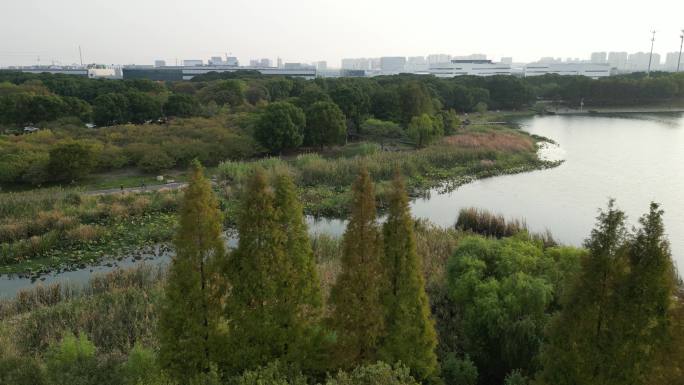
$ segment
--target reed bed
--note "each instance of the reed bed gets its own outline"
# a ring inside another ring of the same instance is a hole
[[[509,148],[506,152],[481,146],[471,146],[455,145],[448,142],[414,151],[381,152],[351,157],[327,158],[317,154],[305,154],[297,156],[294,160],[285,160],[274,158],[252,162],[240,162],[230,161],[221,163],[218,168],[219,179],[227,183],[240,183],[253,169],[260,168],[270,173],[286,172],[294,176],[299,185],[306,187],[321,186],[346,187],[352,183],[362,167],[366,167],[375,181],[390,180],[397,168],[408,178],[424,177],[458,169],[475,173],[487,169],[502,169],[516,165],[535,163],[536,157],[533,144],[527,151],[514,151]]]
[[[141,264],[133,268],[117,269],[107,273],[93,275],[87,284],[83,285],[59,282],[46,285],[38,285],[31,289],[19,291],[14,298],[0,300],[0,320],[6,319],[16,315],[33,311],[43,307],[55,306],[60,303],[113,291],[134,288],[150,290],[165,280],[166,268],[162,266],[153,266]]]

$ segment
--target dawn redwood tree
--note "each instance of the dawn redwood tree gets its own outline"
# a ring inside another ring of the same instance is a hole
[[[542,362],[544,367],[541,378],[544,383],[557,385],[586,384],[623,384],[622,380],[612,376],[615,365],[621,365],[615,360],[621,343],[616,305],[619,300],[619,289],[623,278],[628,235],[625,226],[625,214],[614,206],[614,200],[610,199],[607,211],[601,211],[590,237],[585,243],[588,253],[581,262],[581,270],[562,304],[562,309],[550,325],[547,343],[543,350]]]
[[[416,243],[406,190],[402,177],[397,169],[393,182],[393,187],[389,200],[389,211],[387,220],[383,226],[383,240],[384,250],[382,261],[385,273],[382,301],[385,312],[385,323],[386,331],[380,349],[380,358],[387,363],[400,362],[408,367],[415,378],[425,380],[437,375],[438,367],[436,353],[437,337],[433,321],[430,315],[430,305],[425,289],[421,259],[417,254]]]
[[[218,325],[220,294],[217,289],[220,285],[219,271],[225,257],[224,242],[222,238],[222,221],[217,200],[199,162],[192,163],[189,184],[185,190],[180,210],[179,226],[174,241],[176,255],[172,260],[168,276],[158,324],[159,342],[159,359],[162,367],[176,378],[188,380],[196,376],[210,371],[210,365],[214,360],[212,356],[213,346],[218,340]]]
[[[676,290],[676,276],[662,218],[663,212],[657,203],[651,203],[648,213],[639,219],[640,227],[631,241],[628,253],[628,273],[621,288],[620,316],[616,327],[619,331],[624,345],[618,350],[619,354],[615,359],[616,363],[612,376],[623,379],[626,383],[649,384],[655,367],[655,362],[661,351],[665,350],[672,339],[670,327],[672,316],[673,300]]]
[[[277,359],[300,366],[308,366],[313,359],[311,342],[321,311],[320,288],[301,206],[297,200],[293,183],[287,176],[278,177],[275,190],[268,185],[266,177],[262,171],[257,171],[247,183],[238,219],[239,241],[237,250],[231,255],[229,274],[231,293],[225,311],[225,316],[229,321],[229,349],[226,367],[228,374],[239,374]]]
[[[325,356],[327,345],[326,336],[320,327],[322,312],[322,293],[315,260],[309,237],[302,206],[297,196],[296,186],[288,175],[278,175],[275,181],[275,206],[276,224],[283,235],[281,239],[285,257],[284,263],[277,267],[279,272],[275,279],[281,279],[281,289],[278,293],[283,302],[283,315],[290,330],[287,330],[289,347],[285,354],[285,359],[304,369],[319,370],[326,367]]]
[[[336,351],[337,363],[342,367],[351,367],[357,364],[372,363],[378,359],[378,350],[384,330],[384,313],[381,301],[381,291],[383,276],[381,262],[382,244],[376,217],[375,199],[372,182],[368,171],[364,168],[360,173],[352,188],[353,194],[350,219],[343,237],[343,253],[341,261],[341,271],[334,286],[331,290],[330,299],[331,316],[330,325],[337,334],[337,344]]]

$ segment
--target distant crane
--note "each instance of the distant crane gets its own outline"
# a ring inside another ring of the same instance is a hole
[[[83,66],[83,59],[82,52],[80,44],[78,47],[79,51],[79,55],[81,67]]]
[[[682,52],[682,48],[684,45],[684,29],[681,30],[680,39],[680,48],[676,72],[679,72],[681,60]]]
[[[649,58],[648,70],[647,71],[647,76],[650,76],[651,65],[652,63],[653,50],[655,38],[656,31],[654,30],[650,32],[652,32],[651,47]]]

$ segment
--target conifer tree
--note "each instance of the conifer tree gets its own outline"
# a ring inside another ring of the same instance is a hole
[[[618,365],[614,366],[613,376],[632,383],[646,384],[650,381],[658,354],[670,341],[670,325],[672,302],[675,292],[675,274],[662,218],[663,212],[657,203],[651,203],[649,212],[639,219],[640,227],[630,245],[628,262],[629,270],[621,289],[620,316],[616,327],[623,343],[615,360]]]
[[[408,202],[408,198],[402,177],[397,170],[393,183],[393,188],[389,201],[389,211],[387,220],[383,226],[383,237],[384,252],[382,262],[385,273],[385,277],[382,298],[385,314],[386,331],[380,351],[380,357],[383,361],[391,363],[400,362],[408,367],[417,379],[424,380],[435,376],[437,371],[437,359],[435,351],[437,340],[434,324],[431,318],[429,302],[425,290],[421,259],[417,254],[415,237]]]
[[[247,183],[238,219],[239,241],[237,250],[231,255],[230,268],[231,295],[226,310],[230,332],[230,350],[227,365],[229,373],[238,374],[277,359],[299,365],[307,365],[310,332],[315,326],[320,314],[320,288],[301,206],[297,200],[293,183],[286,177],[279,177],[275,191],[268,185],[264,172],[258,170]]]
[[[627,233],[625,226],[625,213],[614,207],[614,200],[609,200],[608,211],[602,211],[597,218],[598,222],[585,244],[589,254],[581,261],[581,271],[563,301],[563,308],[550,325],[548,340],[543,349],[543,360],[544,369],[541,376],[544,383],[557,385],[586,384],[621,384],[619,380],[610,376],[611,368],[615,363],[616,349],[619,345],[617,331],[615,327],[618,295],[617,291],[624,276],[624,267]]]
[[[324,366],[326,342],[322,340],[325,336],[320,327],[320,320],[322,313],[322,299],[320,282],[318,276],[315,259],[308,234],[308,230],[304,218],[302,206],[298,199],[295,185],[289,176],[283,174],[276,177],[275,186],[275,198],[276,220],[283,237],[284,262],[280,267],[281,280],[283,284],[279,295],[283,302],[284,317],[286,317],[290,330],[289,350],[286,358],[304,369],[320,370]]]
[[[175,377],[182,379],[188,379],[210,370],[212,343],[217,330],[218,298],[214,291],[218,284],[216,277],[216,266],[223,262],[225,255],[224,242],[221,237],[222,231],[221,214],[209,181],[204,177],[203,170],[198,161],[192,163],[189,184],[185,190],[180,210],[179,226],[174,241],[176,255],[172,260],[168,275],[163,303],[161,308],[158,328],[160,345],[159,359],[162,367]]]
[[[353,197],[350,218],[343,239],[343,254],[341,260],[341,271],[331,291],[330,299],[332,312],[330,323],[337,336],[336,361],[341,367],[349,367],[355,364],[373,363],[377,359],[378,348],[384,328],[384,313],[380,298],[383,275],[380,263],[382,248],[379,228],[376,222],[376,209],[372,182],[368,172],[364,167],[353,186]]]

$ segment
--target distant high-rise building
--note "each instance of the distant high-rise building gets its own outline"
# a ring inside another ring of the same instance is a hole
[[[509,65],[513,63],[513,58],[511,57],[502,57],[501,59],[501,63],[504,64],[509,64]]]
[[[428,64],[432,65],[433,64],[450,63],[452,56],[447,54],[431,54],[427,56],[427,58]]]
[[[416,56],[412,57],[408,57],[405,69],[408,72],[424,72],[428,70],[429,66],[427,61],[424,56]]]
[[[252,67],[256,67],[260,65],[260,64],[259,60],[255,59],[251,59],[249,65]]]
[[[538,63],[559,63],[563,61],[559,58],[549,57],[541,57],[538,61]]]
[[[279,56],[277,59],[277,68],[282,68],[283,66],[283,62],[281,58]]]
[[[341,63],[342,69],[355,70],[367,70],[371,69],[371,59],[365,58],[344,58]]]
[[[679,52],[670,52],[666,54],[665,64],[664,62],[663,69],[666,71],[672,71],[672,72],[676,71],[679,58]]]
[[[164,67],[166,66],[166,62],[163,60],[155,60],[154,65],[156,67]]]
[[[649,60],[651,60],[651,70],[655,70],[659,68],[660,62],[660,55],[656,53],[653,54],[652,58],[650,58],[650,54],[647,52],[638,52],[629,55],[627,62],[627,69],[631,71],[641,72],[642,71],[647,71],[649,66]]]
[[[452,59],[455,60],[487,60],[487,58],[485,54],[470,54],[472,55],[453,56]]]
[[[222,57],[218,56],[212,56],[209,61],[209,65],[220,65],[224,64]]]
[[[195,59],[185,59],[187,60],[183,60],[183,66],[202,66],[203,64],[203,60]]]
[[[259,63],[260,66],[265,67],[272,67],[272,60],[267,58],[262,58]]]
[[[619,70],[624,70],[627,68],[628,52],[609,52],[608,57],[608,62],[611,66],[611,67],[615,68]]]
[[[239,66],[239,62],[237,57],[228,57],[226,58],[226,62],[225,64],[229,66]]]
[[[607,53],[605,52],[592,52],[590,58],[590,62],[593,63],[606,63],[607,61]]]
[[[382,72],[387,73],[399,73],[405,71],[406,59],[405,57],[380,57],[380,68]]]
[[[318,61],[314,63],[314,64],[318,72],[319,71],[323,71],[327,70],[327,61]]]

